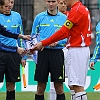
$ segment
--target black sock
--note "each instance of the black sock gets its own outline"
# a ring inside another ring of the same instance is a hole
[[[57,99],[55,100],[65,100],[65,94],[64,93],[62,94],[57,94]]]
[[[44,95],[39,95],[35,94],[35,100],[44,100]]]
[[[13,91],[6,91],[6,100],[15,100],[15,90]]]

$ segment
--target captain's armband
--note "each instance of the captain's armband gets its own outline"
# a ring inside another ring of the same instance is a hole
[[[71,21],[67,20],[64,24],[64,26],[68,28],[69,29],[71,29],[73,25],[73,23]]]

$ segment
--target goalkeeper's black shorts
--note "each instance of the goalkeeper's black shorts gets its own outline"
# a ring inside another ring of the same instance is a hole
[[[48,80],[49,73],[50,73],[51,81],[54,82],[64,82],[65,80],[65,75],[64,60],[64,54],[62,50],[63,49],[44,49],[43,51],[39,51],[38,54],[38,58],[35,72],[35,76],[34,79],[39,82],[47,82]]]
[[[6,82],[19,82],[20,80],[20,70],[21,56],[17,53],[11,53],[3,51],[0,51],[0,82],[3,82],[4,76],[5,75]]]

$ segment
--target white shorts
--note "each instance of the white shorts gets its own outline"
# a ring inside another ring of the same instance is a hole
[[[68,77],[66,69],[67,63],[67,57],[68,49],[65,47],[62,49],[64,53],[64,59],[65,71],[65,77],[67,78]]]
[[[70,48],[68,49],[67,60],[66,58],[67,61],[65,69],[67,69],[64,71],[67,71],[68,77],[68,85],[71,86],[75,85],[84,87],[85,85],[86,79],[88,68],[88,64],[90,57],[90,51],[89,47],[78,47],[74,48]]]

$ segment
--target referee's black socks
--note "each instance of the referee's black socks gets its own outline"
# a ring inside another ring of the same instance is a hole
[[[35,100],[44,100],[44,95],[39,95],[35,94]]]
[[[6,91],[6,100],[15,100],[15,90],[13,91]]]
[[[57,99],[55,100],[65,100],[65,94],[64,93],[62,94],[57,94]]]

